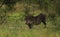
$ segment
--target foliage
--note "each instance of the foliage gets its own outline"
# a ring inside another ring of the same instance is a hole
[[[60,37],[60,0],[0,0],[0,37]],[[42,22],[41,25],[35,26],[31,29],[30,30],[26,24],[25,25],[25,20],[24,19],[27,14],[32,14],[33,16],[33,14],[37,16],[38,15],[41,13],[43,13],[47,14],[46,20],[47,22],[47,27],[45,30],[43,27]],[[17,6],[16,7],[16,5],[17,5]],[[14,11],[14,9],[15,9],[15,10]],[[1,17],[2,16],[4,17]],[[2,19],[2,20],[1,21],[1,19]]]

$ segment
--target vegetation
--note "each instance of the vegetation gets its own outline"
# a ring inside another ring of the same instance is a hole
[[[60,37],[60,0],[0,0],[0,37]],[[47,23],[47,28],[44,29],[44,26],[42,22],[40,25],[34,25],[32,29],[29,29],[27,25],[25,23],[25,16],[30,14],[34,16],[36,16],[40,14],[41,13],[43,13],[47,15],[46,19]]]

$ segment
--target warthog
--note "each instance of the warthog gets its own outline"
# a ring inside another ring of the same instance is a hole
[[[25,18],[26,23],[30,29],[31,29],[33,25],[39,25],[41,22],[45,25],[44,28],[46,27],[46,15],[42,13],[37,16],[27,15]]]

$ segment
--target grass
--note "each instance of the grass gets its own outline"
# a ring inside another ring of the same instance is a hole
[[[29,29],[27,25],[25,23],[24,19],[24,15],[23,11],[18,11],[20,10],[14,12],[11,14],[12,13],[8,13],[8,16],[13,16],[8,18],[7,19],[8,22],[6,23],[2,23],[4,24],[0,25],[0,37],[60,37],[60,21],[59,22],[60,18],[60,17],[57,17],[57,21],[55,22],[57,22],[57,26],[54,25],[50,22],[52,21],[47,21],[47,28],[46,29],[42,28],[45,26],[41,23],[40,25],[36,26],[35,24],[34,27],[31,29]],[[34,14],[37,15],[39,13],[35,14],[37,13]],[[59,28],[58,30],[55,28]],[[17,17],[18,15],[20,17]],[[15,15],[16,17],[14,17]],[[38,10],[38,12],[39,12],[39,11]]]
[[[0,28],[0,37],[60,37],[59,33],[50,31],[46,29],[41,28],[43,29],[26,29],[28,28],[25,29],[24,27],[20,29],[19,27],[19,29],[16,27],[12,28],[14,27],[11,28],[7,27],[3,26],[5,27]],[[24,28],[24,29],[23,30],[23,28]]]
[[[48,30],[47,28],[45,29],[42,27],[44,26],[41,22],[41,24],[37,26],[33,25],[35,26],[31,29],[29,29],[27,25],[26,25],[24,21],[20,21],[20,20],[16,22],[15,20],[17,19],[11,18],[7,19],[9,20],[13,20],[11,21],[10,22],[6,24],[0,25],[0,37],[60,37],[60,32],[57,31],[55,32],[53,27],[55,26],[51,24],[53,23],[49,22],[47,22],[47,24]]]

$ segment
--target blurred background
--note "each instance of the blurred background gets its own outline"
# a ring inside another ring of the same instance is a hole
[[[60,0],[0,0],[0,37],[60,37]],[[47,23],[47,28],[45,29],[43,28],[44,26],[42,22],[40,25],[37,26],[35,24],[34,26],[32,29],[28,29],[30,28],[25,24],[25,16],[29,14],[31,14],[33,16],[37,16],[41,13],[43,13],[47,15],[46,19]]]

